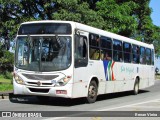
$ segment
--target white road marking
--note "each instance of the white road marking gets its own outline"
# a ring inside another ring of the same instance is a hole
[[[117,107],[111,108],[102,109],[96,110],[91,110],[94,111],[106,111],[118,109],[123,108],[130,107],[134,106],[148,103],[153,102],[158,102],[159,101],[160,102],[159,100],[160,100],[160,99],[154,99],[156,100],[153,100],[142,102],[131,104]],[[74,115],[70,115],[67,117],[59,117],[49,118],[44,120],[53,120],[64,119],[68,118],[68,117],[77,115],[77,114],[72,114]],[[84,113],[79,113],[79,114],[83,114]]]
[[[154,106],[131,106],[134,108],[151,108],[160,109],[160,107]]]
[[[144,104],[152,102],[159,101],[160,99],[154,99],[156,100],[152,100],[138,103],[131,104],[117,107],[112,108],[100,109],[95,111],[107,111],[117,109],[123,108],[130,107],[137,105]]]
[[[57,117],[53,118],[43,119],[44,120],[53,120],[64,119],[68,117]]]

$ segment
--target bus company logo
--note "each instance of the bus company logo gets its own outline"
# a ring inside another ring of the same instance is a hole
[[[56,80],[51,80],[51,82],[52,84],[56,84]]]
[[[2,117],[12,117],[11,114],[11,112],[2,112]]]
[[[39,81],[37,82],[37,86],[41,86],[42,83]]]

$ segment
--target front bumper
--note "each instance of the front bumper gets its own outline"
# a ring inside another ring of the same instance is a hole
[[[13,80],[14,92],[14,94],[23,95],[31,95],[40,96],[44,96],[59,97],[68,98],[72,98],[72,84],[69,84],[69,83],[64,86],[56,87],[46,87],[42,86],[44,87],[38,86],[22,85],[15,82],[15,80]],[[58,91],[66,91],[64,92],[56,92]]]

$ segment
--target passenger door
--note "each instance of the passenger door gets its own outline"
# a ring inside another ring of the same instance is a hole
[[[87,40],[88,33],[83,31],[78,31],[79,33],[75,35],[74,44],[74,78],[73,93],[73,97],[81,97],[83,96],[84,98],[87,94],[87,83],[89,82],[87,82],[89,78],[87,72],[88,74],[88,66],[87,68],[88,64],[88,38]],[[78,94],[77,92],[78,90]]]

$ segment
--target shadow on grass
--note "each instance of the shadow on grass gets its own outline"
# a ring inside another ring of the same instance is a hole
[[[74,106],[84,104],[86,104],[86,98],[78,98],[74,99],[60,98],[51,97],[47,97],[41,101],[35,96],[31,96],[17,95],[13,95],[13,93],[11,93],[10,95],[9,93],[9,98],[10,102],[14,103],[23,104],[41,105],[56,106],[64,106],[62,107]],[[126,92],[112,93],[103,95],[99,95],[97,99],[97,101],[102,101],[111,99],[120,98],[126,96],[131,96],[133,95],[131,91],[128,91]],[[144,90],[140,90],[139,94],[143,94],[148,92],[150,91]]]

